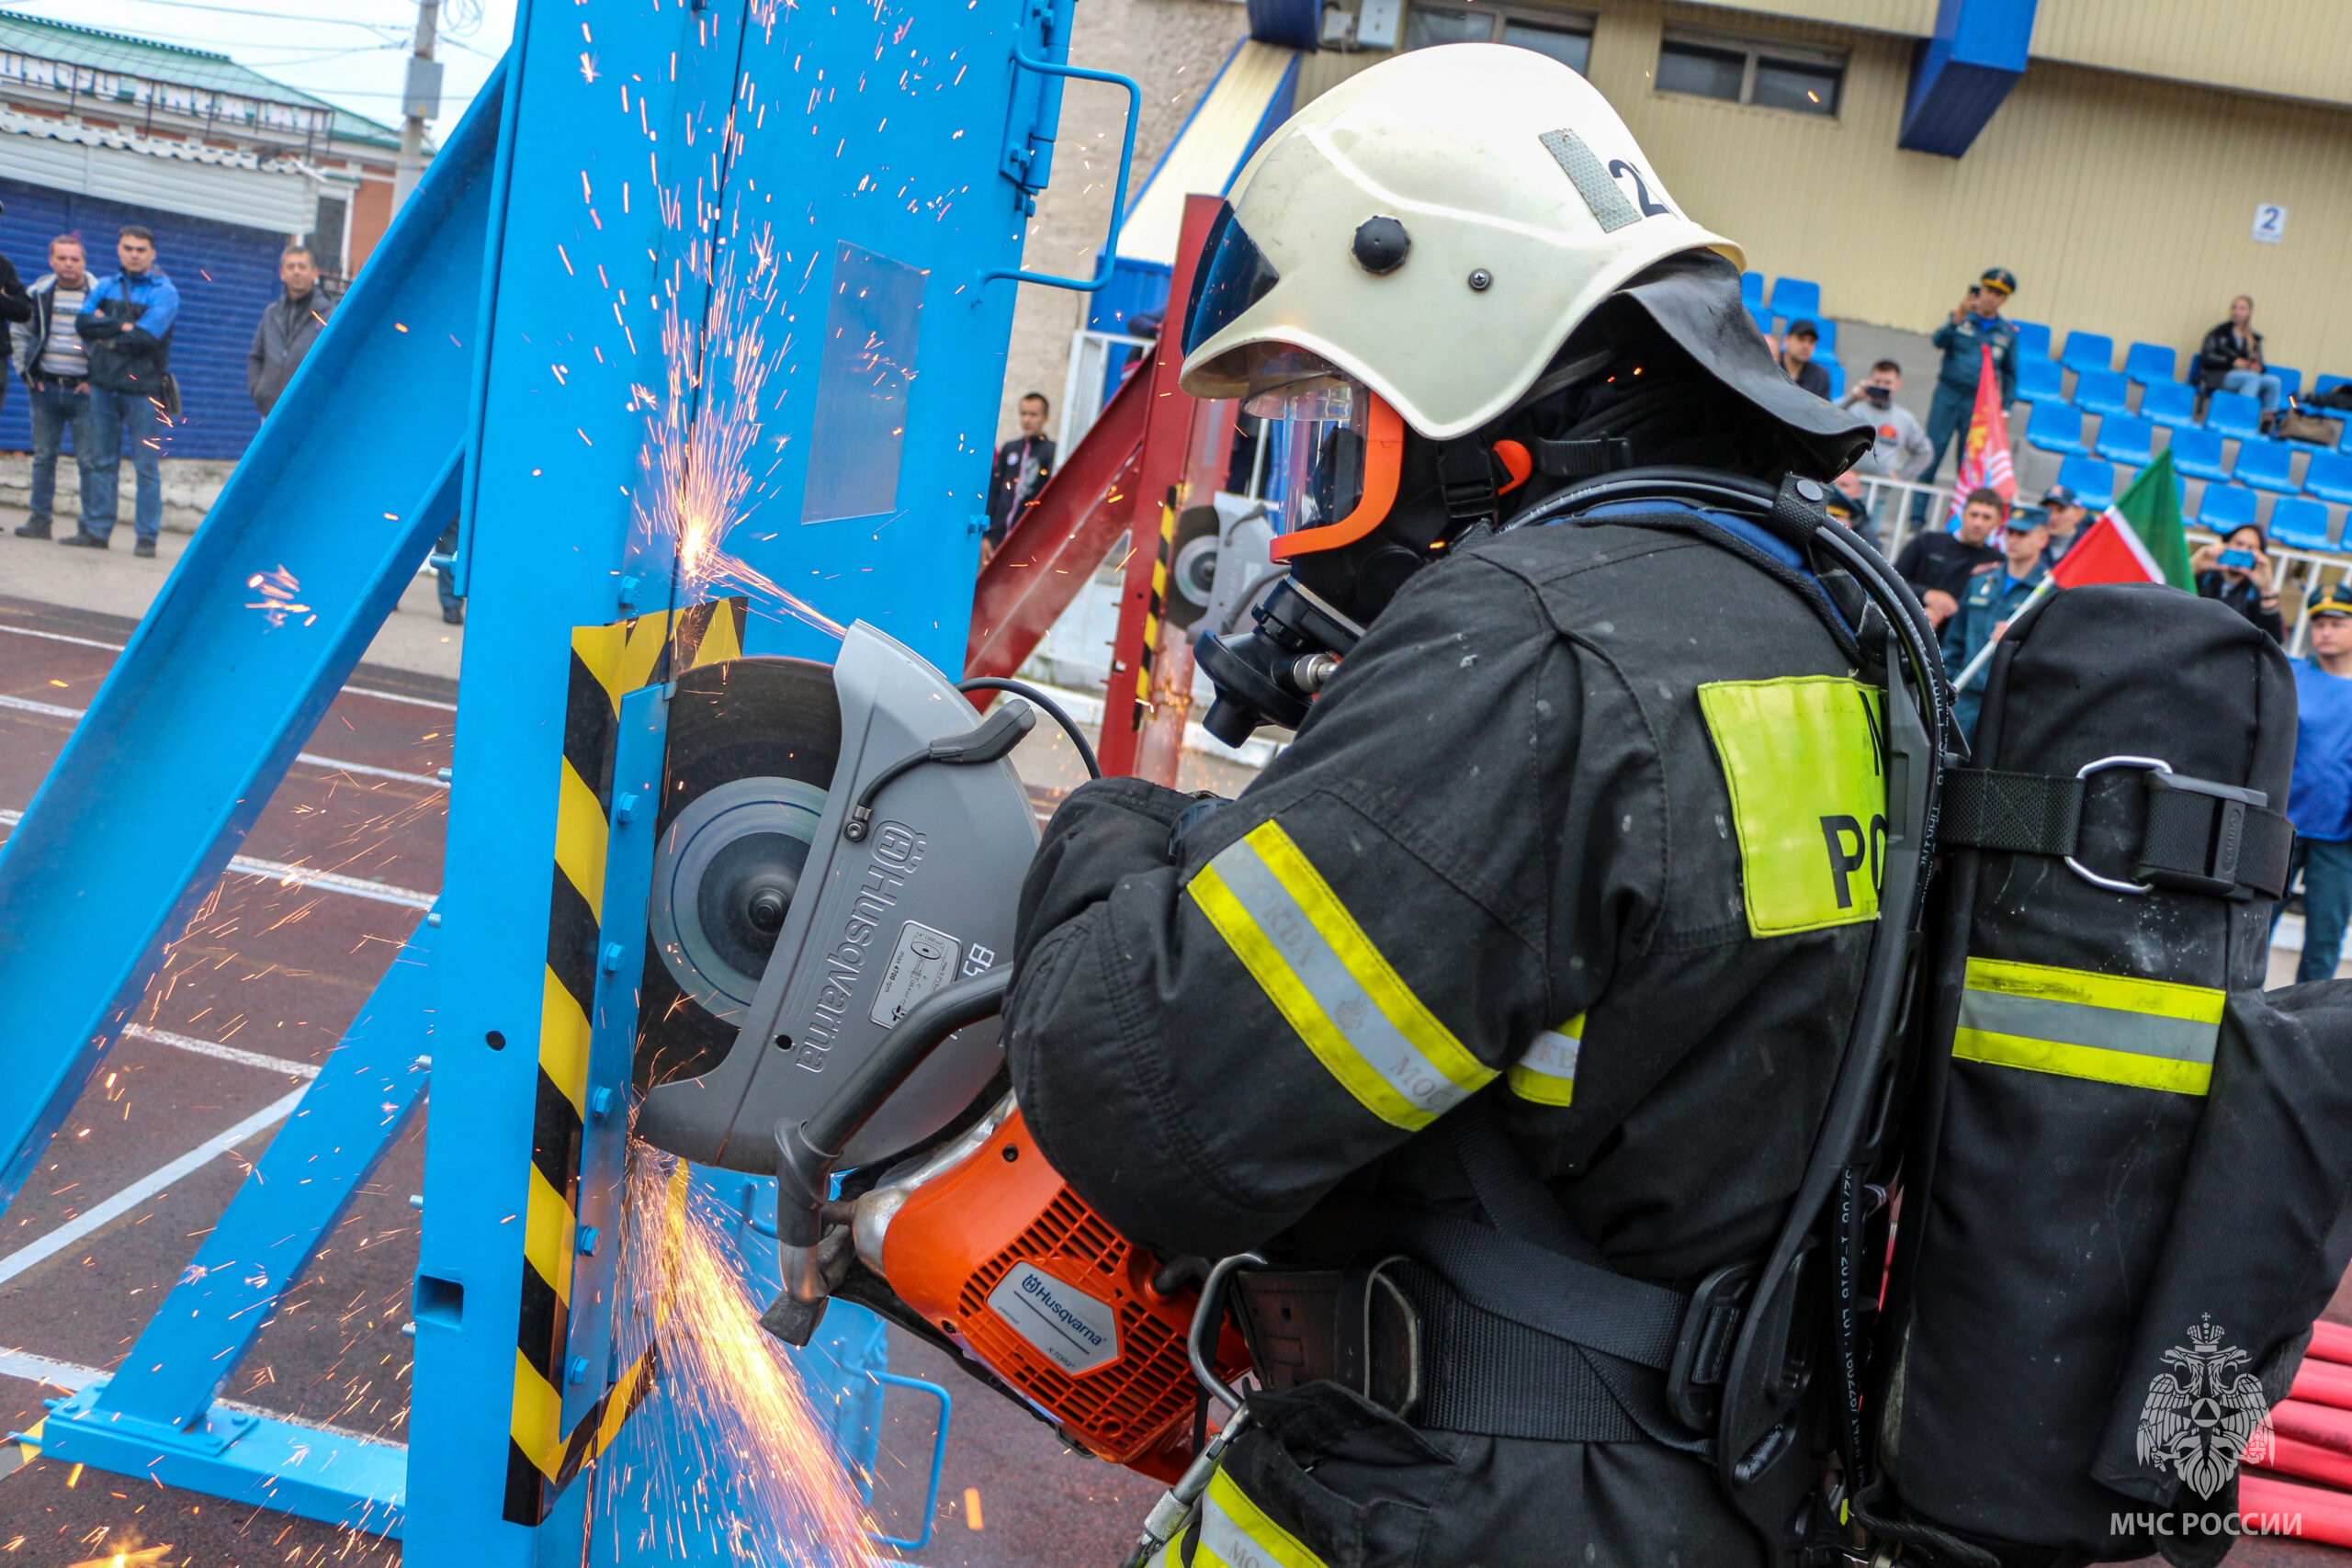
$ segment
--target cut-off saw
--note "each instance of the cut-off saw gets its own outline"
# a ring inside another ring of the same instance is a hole
[[[805,1344],[833,1296],[857,1302],[957,1357],[967,1370],[1050,1422],[1087,1452],[1172,1481],[1194,1455],[1195,1352],[1224,1376],[1248,1364],[1239,1335],[1212,1327],[1209,1345],[1189,1346],[1200,1297],[1198,1260],[1159,1258],[1115,1232],[1063,1182],[1028,1136],[1006,1072],[997,1018],[1009,983],[1018,892],[1040,839],[1034,807],[1007,754],[1035,724],[1035,710],[1014,697],[984,719],[954,682],[899,642],[862,623],[850,628],[836,665],[766,656],[719,661],[681,675],[671,694],[634,1065],[637,1135],[684,1159],[778,1179],[776,1234],[786,1288],[763,1320],[780,1339]]]

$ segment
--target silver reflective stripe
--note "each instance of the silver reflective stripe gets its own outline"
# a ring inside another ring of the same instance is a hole
[[[1574,1036],[1555,1031],[1546,1031],[1539,1034],[1521,1059],[1520,1065],[1548,1077],[1573,1079],[1576,1076],[1581,1041]]]
[[[1638,222],[1642,215],[1575,130],[1562,129],[1543,133],[1539,138],[1574,184],[1604,233]]]
[[[2218,1023],[1971,988],[1963,991],[1960,1020],[1961,1029],[2211,1066],[2218,1037]]]
[[[1248,838],[1222,850],[1211,863],[1216,876],[1358,1058],[1417,1112],[1433,1118],[1466,1100],[1473,1091],[1451,1079],[1394,1022]]]

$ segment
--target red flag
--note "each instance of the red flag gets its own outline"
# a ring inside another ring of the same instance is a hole
[[[1963,508],[1966,496],[1975,489],[1989,488],[1999,493],[2006,502],[2014,502],[2016,486],[2004,404],[1989,344],[1983,346],[1975,405],[1957,473],[1951,514],[1955,520]]]
[[[2095,583],[2165,583],[2166,576],[2137,533],[2110,507],[2069,549],[2050,573],[2057,587],[2070,588]]]

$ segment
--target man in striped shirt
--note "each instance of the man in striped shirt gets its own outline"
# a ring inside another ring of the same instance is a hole
[[[31,286],[32,318],[12,326],[14,356],[30,396],[33,447],[29,519],[14,531],[21,537],[51,538],[57,463],[63,432],[71,427],[85,504],[91,492],[90,473],[97,464],[98,439],[87,382],[88,367],[85,347],[74,326],[90,288],[85,251],[80,239],[66,233],[50,242],[48,272]]]

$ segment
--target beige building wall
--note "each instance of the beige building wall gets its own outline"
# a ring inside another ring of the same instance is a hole
[[[1744,245],[1752,269],[1819,280],[1829,315],[1922,332],[1940,321],[1983,267],[2006,265],[2021,280],[2013,315],[2115,336],[2190,350],[2239,291],[2253,294],[2273,360],[2305,371],[2352,374],[2352,313],[2340,309],[2344,258],[2352,253],[2352,110],[2036,59],[1963,159],[1905,152],[1896,143],[1915,40],[1908,37],[1713,5],[1591,0],[1576,9],[1597,15],[1590,77],[1623,116],[1679,204],[1693,218]],[[1662,31],[1668,25],[1843,49],[1849,57],[1843,100],[1835,120],[1656,92],[1652,81]],[[2087,14],[2143,11],[2094,0],[2044,0],[2035,40],[2112,61],[2186,69],[2252,9],[2204,0],[2144,0],[2144,10],[2195,28],[2182,47],[2164,55],[2156,28],[2102,28]],[[1905,10],[1933,14],[1932,0],[1815,0],[1774,8],[1896,21]],[[1306,62],[1301,100],[1386,55],[1325,52]],[[2283,244],[2250,239],[2256,202],[2283,203],[2290,211]],[[2352,71],[2350,50],[2335,51],[2327,71]],[[2329,17],[2352,17],[2352,6],[2328,6]],[[2290,67],[2273,56],[2273,87]]]
[[[1248,33],[1246,8],[1233,0],[1087,0],[1077,7],[1070,58],[1074,63],[1131,75],[1143,86],[1143,107],[1131,178],[1130,201],[1233,50]],[[1030,224],[1023,264],[1027,270],[1090,277],[1108,231],[1127,95],[1116,86],[1072,80],[1067,85],[1051,181]],[[1015,403],[1029,389],[1043,391],[1057,410],[1047,433],[1057,428],[1071,337],[1085,320],[1093,296],[1021,284],[999,422],[1000,442],[1016,431]]]

